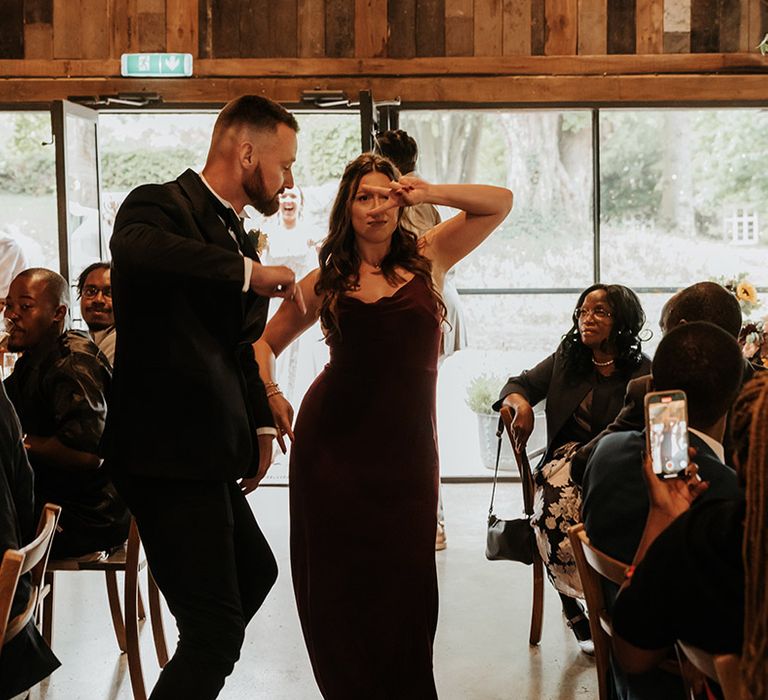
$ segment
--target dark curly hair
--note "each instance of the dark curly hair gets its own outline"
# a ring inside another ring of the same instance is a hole
[[[370,172],[381,172],[393,181],[399,179],[400,174],[390,161],[373,153],[364,153],[347,165],[341,179],[338,192],[330,214],[329,232],[319,251],[319,274],[314,293],[322,297],[320,312],[321,322],[326,334],[330,335],[339,330],[336,311],[339,298],[344,294],[358,288],[360,277],[359,269],[361,260],[355,242],[355,234],[351,222],[351,205],[362,177]],[[409,271],[425,280],[444,319],[445,309],[440,293],[434,286],[431,261],[420,253],[416,234],[402,228],[398,225],[402,209],[398,214],[398,224],[392,236],[390,250],[381,262],[381,271],[388,283],[394,286],[403,283],[404,279],[396,272],[398,267]]]
[[[640,334],[646,320],[640,301],[634,291],[622,285],[595,284],[584,290],[579,297],[572,316],[573,327],[563,336],[562,345],[566,366],[580,374],[587,374],[593,370],[592,351],[582,342],[578,327],[577,311],[582,305],[587,295],[596,290],[602,290],[606,292],[612,313],[613,324],[609,337],[604,343],[615,351],[615,366],[617,370],[624,371],[633,369],[640,364],[642,355]]]

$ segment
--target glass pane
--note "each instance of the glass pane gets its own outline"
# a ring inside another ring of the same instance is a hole
[[[631,285],[677,287],[720,276],[732,278],[744,272],[755,285],[768,286],[768,270],[764,263],[768,247],[767,235],[760,230],[768,214],[768,177],[762,161],[768,142],[768,115],[763,110],[737,109],[729,110],[644,110],[600,111],[602,278]]]
[[[400,125],[417,141],[420,153],[417,170],[431,182],[496,184],[509,187],[515,193],[515,205],[509,217],[488,241],[456,266],[458,288],[505,288],[586,287],[592,278],[592,172],[591,115],[588,111],[553,111],[514,112],[480,111],[401,112]],[[451,216],[447,209],[442,215]]]
[[[52,145],[50,113],[46,112],[1,112],[0,117],[0,298],[4,299],[11,280],[20,271],[29,267],[43,267],[59,271],[58,233],[55,184],[55,151]]]

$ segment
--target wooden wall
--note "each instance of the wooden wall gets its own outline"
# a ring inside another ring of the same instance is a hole
[[[538,76],[554,79],[559,75],[710,74],[724,72],[744,78],[766,73],[766,64],[755,48],[768,30],[768,0],[0,0],[0,101],[19,101],[43,94],[43,85],[22,85],[19,80],[40,79],[108,81],[71,84],[81,89],[121,86],[136,90],[136,82],[119,78],[119,56],[126,52],[161,51],[188,52],[195,57],[195,80],[206,80],[214,100],[236,88],[210,82],[215,78],[260,78],[258,89],[268,90],[269,80],[287,81],[306,75],[301,87],[331,87],[333,78],[351,77],[356,87],[363,77],[399,78],[441,76],[442,87],[425,98],[461,101],[463,87],[459,79],[469,76]],[[180,85],[172,89],[181,101],[199,100],[206,86],[198,83],[188,96]],[[548,89],[538,90],[540,101],[557,101],[558,96]],[[329,81],[311,83],[310,76],[327,76]],[[486,90],[488,101],[497,101],[496,91]],[[758,100],[759,92],[751,92],[741,99]],[[529,98],[534,102],[537,90],[531,82]],[[701,98],[725,97],[720,91]],[[162,85],[145,80],[141,85]]]

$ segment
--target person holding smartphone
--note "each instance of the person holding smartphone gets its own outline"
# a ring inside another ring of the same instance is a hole
[[[517,449],[523,451],[533,428],[533,406],[546,398],[547,447],[543,458],[534,471],[537,488],[532,522],[540,551],[550,580],[560,595],[564,614],[582,650],[589,654],[593,653],[589,623],[577,598],[584,597],[567,535],[568,528],[579,522],[580,491],[570,478],[570,462],[575,451],[605,428],[619,412],[628,380],[650,372],[650,360],[642,353],[640,334],[646,319],[640,301],[632,290],[624,286],[598,284],[585,289],[578,298],[572,317],[572,325],[555,352],[533,368],[508,381],[493,408],[498,411],[503,404],[511,408],[514,416],[512,427]]]

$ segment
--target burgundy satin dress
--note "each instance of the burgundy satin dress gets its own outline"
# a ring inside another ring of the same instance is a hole
[[[318,686],[326,699],[385,700],[436,699],[431,652],[437,623],[438,597],[434,549],[438,479],[435,403],[437,362],[441,334],[438,311],[425,281],[416,276],[394,293],[371,304],[346,296],[338,302],[339,333],[330,339],[330,362],[307,391],[297,418],[290,467],[291,560],[294,589],[304,635]]]

